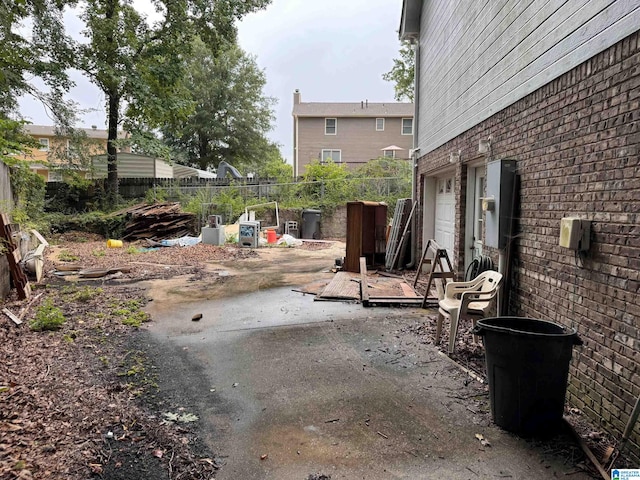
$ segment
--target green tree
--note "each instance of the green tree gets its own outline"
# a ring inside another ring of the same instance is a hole
[[[252,169],[258,177],[274,179],[279,183],[293,182],[293,167],[283,158],[277,145],[271,142],[264,150],[258,161],[257,161],[248,168]]]
[[[352,186],[349,180],[350,174],[345,165],[340,163],[335,163],[330,158],[327,162],[323,162],[316,160],[307,165],[305,173],[303,176],[303,182],[308,182],[303,188],[302,195],[307,197],[320,205],[334,205],[346,201],[352,191]]]
[[[62,13],[65,6],[74,3],[74,0],[1,0],[0,5],[0,113],[6,118],[17,107],[17,98],[24,94],[30,94],[46,102],[55,115],[63,93],[70,85],[65,69],[69,66],[72,56],[70,39],[65,35]],[[52,92],[47,95],[37,90],[31,81],[32,76],[41,78]],[[24,25],[28,18],[32,29],[27,37]]]
[[[266,83],[265,75],[258,67],[253,57],[246,54],[234,41],[226,42],[217,54],[199,38],[194,44],[192,54],[188,64],[185,86],[191,93],[191,98],[195,106],[195,111],[185,119],[177,118],[175,122],[168,123],[162,130],[164,138],[170,146],[186,155],[188,164],[203,169],[216,166],[223,160],[237,167],[259,164],[265,156],[265,150],[270,148],[265,135],[271,128],[274,117],[271,109],[276,100],[264,95],[263,90]]]
[[[7,119],[0,116],[0,160],[10,167],[10,173],[11,189],[15,198],[15,205],[0,205],[0,209],[9,211],[13,210],[12,215],[14,222],[23,223],[30,220],[36,220],[42,213],[44,206],[45,185],[43,179],[37,174],[31,171],[27,163],[19,158],[21,154],[31,148],[36,148],[40,145],[33,138],[23,132],[23,127],[26,122]]]
[[[117,132],[120,124],[135,134],[158,128],[168,122],[172,124],[192,111],[193,105],[184,82],[186,59],[190,57],[194,37],[198,34],[216,55],[224,43],[236,36],[235,21],[246,14],[269,5],[270,0],[159,0],[153,1],[160,18],[152,24],[129,0],[82,0],[86,41],[77,43],[78,66],[103,92],[106,100],[108,140],[107,144],[108,178],[108,199],[113,202],[117,199],[118,185],[117,158]]]
[[[38,148],[39,145],[34,138],[24,133],[23,126],[27,123],[24,121],[18,121],[0,117],[0,160],[9,166],[15,164],[18,160],[17,156],[32,148]]]
[[[353,178],[367,179],[360,184],[359,197],[369,200],[380,201],[387,201],[390,205],[394,205],[397,198],[403,198],[411,195],[412,170],[410,160],[383,157],[370,161],[360,167],[353,172]]]
[[[415,64],[414,47],[408,42],[403,40],[399,52],[399,58],[394,59],[394,63],[393,67],[390,71],[383,74],[382,78],[387,81],[395,83],[395,97],[397,101],[401,101],[406,100],[410,102],[414,102],[414,88]]]

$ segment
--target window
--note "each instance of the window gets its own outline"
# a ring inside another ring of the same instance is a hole
[[[453,178],[447,178],[445,184],[445,192],[448,193],[452,193],[453,191]]]
[[[63,180],[62,172],[60,171],[55,171],[49,170],[48,173],[48,182],[62,182]]]
[[[396,151],[394,150],[384,150],[383,152],[383,156],[386,158],[395,158]]]
[[[413,119],[411,118],[403,118],[402,121],[402,135],[412,135],[413,133]]]
[[[376,118],[376,131],[384,131],[385,125],[385,119],[383,118]]]
[[[335,163],[341,163],[341,150],[340,150],[323,149],[321,153],[321,162],[324,163],[328,161],[328,160],[332,160]]]
[[[325,135],[336,135],[337,133],[337,119],[335,118],[325,118]]]
[[[39,150],[42,151],[49,151],[49,139],[47,138],[40,138],[39,141],[40,146]]]

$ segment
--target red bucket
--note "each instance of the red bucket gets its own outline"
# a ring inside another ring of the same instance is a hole
[[[277,239],[276,233],[275,230],[266,230],[267,238],[267,243],[270,244],[276,243]]]

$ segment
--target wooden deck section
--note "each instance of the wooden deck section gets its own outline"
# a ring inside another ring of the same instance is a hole
[[[332,280],[317,297],[318,299],[329,300],[353,300],[360,301],[360,274],[341,271],[336,273],[336,274]]]
[[[359,301],[365,306],[382,306],[401,305],[417,307],[423,306],[424,297],[415,291],[414,287],[400,275],[391,275],[383,272],[379,274],[375,271],[371,272],[367,271],[366,258],[361,256],[359,264],[360,273],[341,271],[336,274],[328,285],[316,296],[316,300]]]

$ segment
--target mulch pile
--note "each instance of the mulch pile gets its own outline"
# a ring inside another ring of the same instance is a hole
[[[63,312],[66,322],[59,331],[35,332],[30,330],[27,322],[18,327],[3,317],[0,321],[0,458],[0,479],[85,479],[94,477],[116,479],[155,478],[169,478],[211,479],[217,467],[213,458],[192,453],[199,441],[196,434],[180,425],[168,422],[146,409],[140,399],[154,391],[154,380],[143,352],[127,350],[128,341],[137,333],[136,328],[122,324],[123,317],[115,313],[119,309],[144,304],[143,291],[129,286],[103,288],[63,286],[47,288],[45,294],[37,299],[24,319],[32,319],[36,311],[48,299]],[[9,302],[3,305],[16,312],[25,303]]]
[[[50,239],[52,246],[45,265],[45,271],[52,273],[59,266],[77,265],[84,269],[112,269],[125,266],[127,270],[117,277],[121,280],[137,281],[170,278],[181,275],[204,275],[206,263],[242,260],[254,258],[259,258],[259,249],[242,248],[233,243],[222,246],[207,245],[202,243],[191,246],[157,247],[151,249],[145,241],[127,242],[120,248],[108,248],[106,240],[98,235],[73,232],[56,236]],[[302,245],[294,248],[304,250],[318,250],[330,248],[330,243],[304,241]],[[271,246],[266,248],[288,248],[283,246]]]
[[[108,248],[104,239],[97,240],[92,235],[87,241],[69,243],[58,238],[54,239],[58,244],[52,246],[52,252],[44,269],[49,272],[56,270],[56,267],[72,264],[87,269],[126,267],[126,271],[119,276],[120,280],[136,281],[167,278],[183,275],[191,275],[201,273],[205,268],[206,263],[230,260],[239,260],[259,257],[255,250],[231,246],[217,246],[201,244],[190,246],[158,247],[149,249],[145,241],[126,243],[120,248]]]

